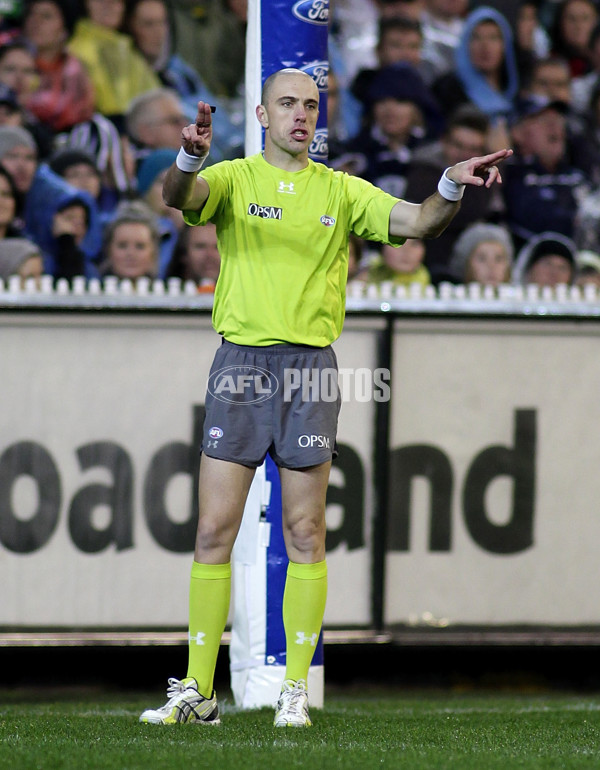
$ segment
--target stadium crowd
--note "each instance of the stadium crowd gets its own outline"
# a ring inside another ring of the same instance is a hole
[[[462,160],[509,146],[516,152],[503,166],[503,184],[492,192],[470,186],[454,221],[437,240],[410,241],[398,248],[352,239],[349,280],[400,285],[478,282],[490,286],[513,282],[544,285],[600,283],[600,2],[592,0],[335,0],[330,9],[328,119],[330,166],[362,177],[394,195],[417,203],[433,192],[444,169]],[[209,163],[243,156],[246,0],[5,0],[0,18],[0,278],[51,275],[55,277],[179,278],[196,282],[200,291],[212,291],[220,269],[214,227],[188,228],[179,211],[163,205],[161,183],[181,144],[181,128],[194,120],[198,99],[217,105]]]

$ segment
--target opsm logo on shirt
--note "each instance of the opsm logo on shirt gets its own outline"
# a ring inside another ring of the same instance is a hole
[[[267,219],[273,219],[282,220],[282,208],[271,206],[265,206],[254,203],[250,203],[248,207],[247,214],[251,216],[255,216]]]

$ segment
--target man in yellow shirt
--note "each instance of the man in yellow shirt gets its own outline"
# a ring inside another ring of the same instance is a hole
[[[410,204],[385,193],[369,183],[312,161],[308,155],[318,116],[319,92],[312,78],[299,70],[283,69],[267,78],[256,114],[265,132],[265,153],[216,164],[198,173],[209,152],[212,133],[210,105],[199,102],[196,123],[183,129],[180,154],[164,180],[164,202],[182,211],[188,224],[216,223],[222,263],[215,293],[213,324],[224,340],[215,357],[209,380],[199,486],[199,522],[191,581],[189,666],[185,680],[169,679],[168,701],[162,708],[144,711],[139,721],[156,724],[190,722],[217,724],[219,719],[213,678],[217,655],[228,612],[231,575],[230,558],[254,472],[269,451],[280,470],[284,535],[289,561],[282,611],[286,638],[286,674],[275,716],[274,726],[310,726],[306,680],[324,614],[327,584],[325,553],[325,502],[340,404],[339,394],[314,385],[335,379],[337,368],[331,344],[340,334],[344,318],[349,233],[384,243],[402,244],[406,238],[436,237],[457,213],[465,184],[490,186],[501,179],[496,164],[512,153],[507,149],[448,168],[434,194],[421,204]]]

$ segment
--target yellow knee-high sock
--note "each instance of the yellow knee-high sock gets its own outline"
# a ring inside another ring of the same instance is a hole
[[[229,610],[231,587],[231,564],[202,564],[194,562],[192,566],[189,605],[189,659],[187,677],[192,677],[197,681],[199,692],[209,699],[212,695],[214,675],[218,653]]]
[[[289,562],[283,600],[283,619],[286,638],[286,669],[285,678],[294,680],[307,679],[309,668],[315,651],[323,620],[327,591],[327,568],[326,561],[316,563],[304,564]]]

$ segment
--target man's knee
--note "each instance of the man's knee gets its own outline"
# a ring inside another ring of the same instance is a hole
[[[324,516],[309,514],[288,521],[287,527],[289,536],[290,545],[297,550],[303,553],[312,553],[321,550],[325,540],[326,529],[325,527]]]

